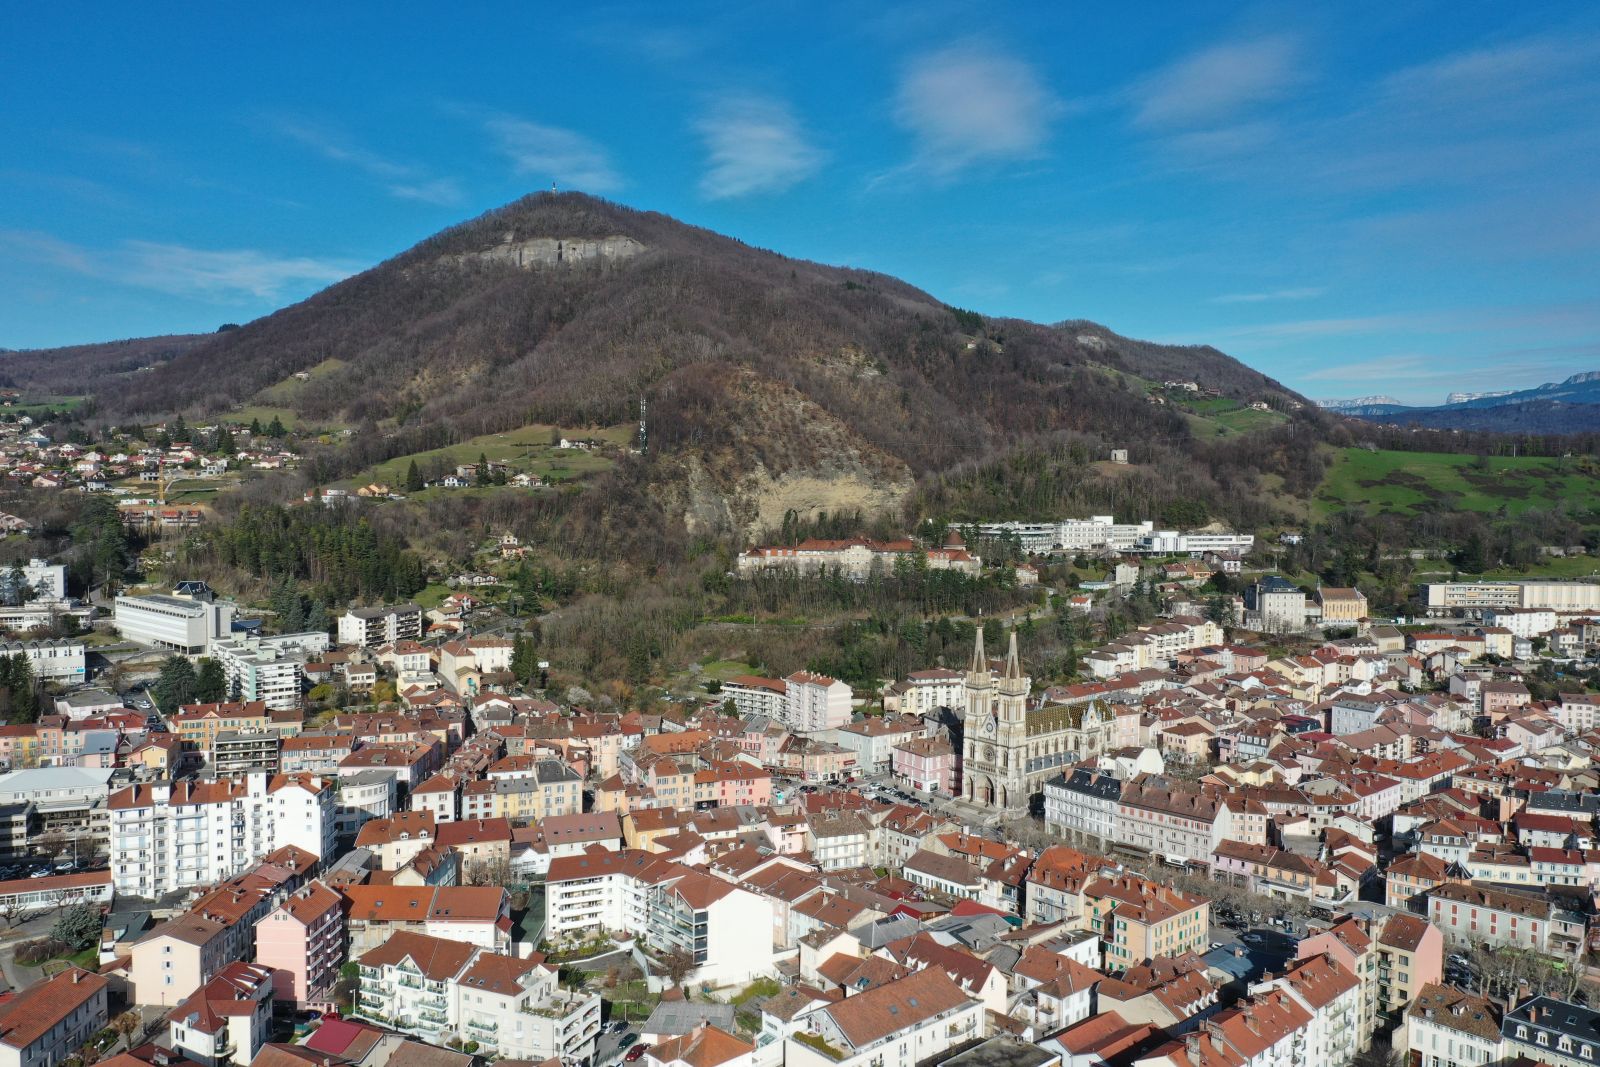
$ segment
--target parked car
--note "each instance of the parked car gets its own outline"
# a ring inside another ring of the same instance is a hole
[[[638,1040],[638,1034],[626,1034],[621,1040],[618,1046],[620,1050],[628,1047]]]
[[[647,1043],[640,1043],[633,1046],[627,1053],[624,1058],[626,1062],[633,1062],[639,1060],[648,1050],[651,1046]]]

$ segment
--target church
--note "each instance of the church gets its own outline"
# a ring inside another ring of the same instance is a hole
[[[1023,674],[1015,630],[1011,635],[1001,679],[996,683],[986,655],[982,625],[977,628],[972,661],[964,681],[963,799],[975,805],[1020,813],[1028,811],[1032,795],[1042,792],[1042,783],[1065,767],[1112,751],[1116,725],[1114,713],[1103,701],[1071,705],[1046,705],[1030,710],[1027,706],[1032,681]]]

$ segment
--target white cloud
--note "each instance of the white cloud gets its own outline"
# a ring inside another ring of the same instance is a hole
[[[1210,302],[1218,304],[1257,303],[1311,299],[1325,294],[1327,290],[1323,287],[1299,287],[1259,292],[1227,294],[1212,298]]]
[[[45,233],[0,232],[0,245],[23,258],[101,280],[183,296],[235,300],[246,297],[274,301],[287,291],[336,283],[361,268],[349,262],[311,257],[280,256],[254,249],[209,250],[168,243],[129,240],[109,249],[94,249],[61,240]]]
[[[917,140],[916,168],[948,176],[980,162],[1034,158],[1041,154],[1048,139],[1052,122],[1062,108],[1026,62],[984,46],[965,44],[922,55],[906,68],[896,94],[895,117]]]
[[[280,118],[273,121],[273,128],[281,135],[335,162],[353,167],[382,182],[389,193],[399,199],[415,200],[443,206],[459,203],[463,196],[454,179],[429,177],[420,168],[391,159],[369,150],[350,139],[310,123],[290,118]]]
[[[1281,34],[1215,45],[1189,56],[1153,74],[1134,88],[1137,124],[1150,128],[1175,128],[1203,126],[1221,122],[1253,106],[1278,99],[1304,77],[1299,44],[1293,36]]]
[[[712,199],[735,198],[754,194],[782,192],[819,171],[827,155],[812,145],[788,108],[779,102],[757,98],[724,101],[695,125],[706,146],[710,165],[700,184],[701,193]]]
[[[571,130],[545,125],[506,115],[497,115],[486,120],[486,128],[496,140],[499,150],[510,159],[517,174],[535,176],[542,181],[549,180],[591,191],[609,191],[622,185],[604,148],[590,139]]]

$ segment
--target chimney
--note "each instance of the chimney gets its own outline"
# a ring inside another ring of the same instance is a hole
[[[1185,1049],[1187,1056],[1192,1063],[1198,1064],[1200,1062],[1200,1034],[1192,1032],[1185,1036]]]

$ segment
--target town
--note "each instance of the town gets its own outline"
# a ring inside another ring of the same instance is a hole
[[[1583,667],[1600,647],[1600,585],[1540,579],[1431,582],[1416,592],[1424,618],[1375,619],[1358,588],[1304,587],[1273,572],[1254,536],[1094,518],[949,527],[938,540],[813,539],[751,547],[736,559],[735,581],[869,582],[886,573],[993,574],[1031,590],[1060,558],[1088,558],[1096,577],[1042,592],[1050,610],[1086,621],[1139,591],[1162,611],[1086,652],[1078,681],[1036,686],[1028,668],[1028,614],[973,620],[956,662],[924,665],[867,693],[815,671],[705,679],[698,694],[633,709],[545,685],[549,669],[493,600],[499,578],[463,579],[438,603],[349,604],[293,618],[240,603],[191,578],[94,602],[68,597],[67,566],[34,557],[11,566],[3,664],[12,724],[0,728],[0,900],[1,1046],[19,1065],[462,1065],[489,1060],[583,1067],[909,1067],[918,1063],[1146,1067],[1376,1063],[1589,1062],[1600,1043],[1589,980],[1599,937],[1600,694],[1561,685],[1551,666]],[[514,564],[524,549],[505,533],[485,556]]]

